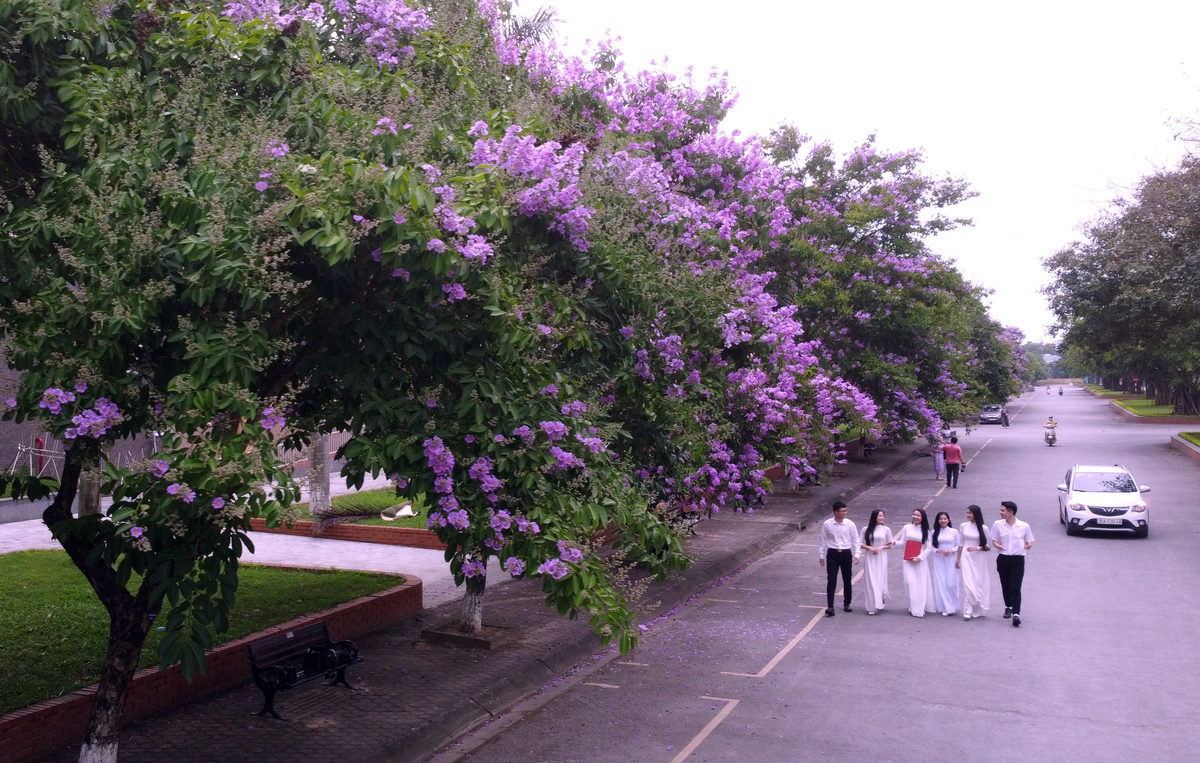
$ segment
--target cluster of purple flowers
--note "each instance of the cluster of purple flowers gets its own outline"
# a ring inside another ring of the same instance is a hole
[[[564,416],[571,416],[577,418],[586,413],[588,409],[586,404],[577,400],[562,406],[561,411]]]
[[[182,501],[189,504],[195,500],[197,493],[185,484],[177,483],[173,483],[166,488],[166,491],[169,495],[177,497]]]
[[[457,529],[464,529],[470,524],[465,511],[457,518],[458,501],[453,493],[454,485],[452,474],[455,463],[454,455],[445,445],[441,438],[436,436],[424,441],[424,452],[429,466],[435,473],[435,490],[441,494],[438,503],[443,511],[454,512],[446,517]]]
[[[67,429],[63,435],[68,439],[74,439],[78,437],[89,437],[98,438],[104,436],[110,427],[117,425],[125,419],[120,412],[117,406],[104,398],[97,398],[94,409],[85,409],[72,418],[73,427]]]
[[[57,388],[48,388],[44,392],[39,403],[39,408],[45,409],[55,415],[61,414],[63,406],[76,400],[75,394],[71,392],[66,392]]]
[[[576,455],[557,446],[550,446],[549,453],[556,459],[556,464],[550,468],[554,471],[580,467],[585,467],[585,463]]]
[[[546,435],[549,441],[553,442],[561,440],[569,434],[569,427],[561,422],[552,420],[540,422],[539,427]]]
[[[265,407],[260,414],[260,424],[267,430],[283,427],[286,423],[286,417],[281,413],[277,413],[276,408],[272,407]]]

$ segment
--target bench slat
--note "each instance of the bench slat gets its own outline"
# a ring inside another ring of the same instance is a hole
[[[329,641],[327,626],[323,621],[290,631],[276,635],[250,645],[249,652],[253,663],[260,669],[282,662],[290,661],[294,657],[302,655],[312,646],[323,646]]]

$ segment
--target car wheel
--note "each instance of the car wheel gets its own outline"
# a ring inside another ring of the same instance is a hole
[[[1071,524],[1066,524],[1066,534],[1069,536],[1075,536],[1079,534],[1079,531],[1075,525]]]
[[[1066,525],[1067,524],[1066,519],[1061,507],[1060,508],[1059,516],[1060,522],[1060,524]]]
[[[1148,538],[1149,531],[1149,527],[1147,526],[1135,530],[1135,537],[1140,538]]]

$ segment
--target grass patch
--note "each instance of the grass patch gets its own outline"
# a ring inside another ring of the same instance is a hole
[[[0,660],[0,715],[98,682],[99,672],[107,646],[108,616],[87,582],[63,551],[26,551],[0,555]],[[230,629],[215,640],[220,644],[312,612],[318,611],[402,584],[400,576],[335,570],[315,571],[245,565],[240,568],[238,597],[230,618]],[[157,666],[161,631],[151,630],[142,654],[141,667]]]
[[[334,497],[331,502],[335,512],[351,513],[356,512],[369,513],[375,516],[346,523],[355,524],[426,529],[426,520],[428,513],[423,494],[419,495],[413,506],[415,515],[411,517],[400,517],[393,521],[382,520],[379,516],[379,512],[404,500],[397,497],[394,490],[389,488],[363,491]],[[315,521],[308,511],[309,504],[299,504],[301,511],[300,520]]]
[[[1167,417],[1174,416],[1174,407],[1171,405],[1155,405],[1152,400],[1142,399],[1129,399],[1125,400],[1116,400],[1116,404],[1138,415],[1150,417]]]
[[[1129,394],[1120,390],[1108,390],[1098,385],[1092,384],[1085,384],[1083,386],[1097,394],[1106,397],[1121,397]]]
[[[1200,446],[1200,432],[1180,432],[1179,435],[1182,438],[1195,445]]]

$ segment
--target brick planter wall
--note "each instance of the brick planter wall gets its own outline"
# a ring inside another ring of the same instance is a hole
[[[414,576],[406,576],[405,584],[276,626],[221,645],[208,653],[207,674],[186,682],[178,665],[166,670],[151,668],[138,671],[129,690],[124,711],[124,721],[134,720],[182,704],[188,700],[243,680],[252,675],[246,646],[268,636],[324,620],[333,640],[351,639],[423,610],[422,581]],[[0,763],[18,763],[50,750],[82,741],[97,687],[92,686],[0,717]]]
[[[332,526],[317,536],[323,539],[344,540],[440,550],[445,550],[445,546],[432,531],[424,529],[351,524],[347,523]],[[285,525],[275,528],[268,528],[263,519],[251,519],[251,529],[255,531],[308,537],[312,537],[316,523],[309,521],[298,521],[290,528]]]
[[[1142,416],[1134,413],[1117,404],[1115,401],[1110,401],[1110,408],[1124,420],[1144,424],[1169,424],[1176,425],[1183,424],[1200,425],[1200,418],[1196,417],[1176,417],[1172,416],[1164,417],[1158,417]]]

